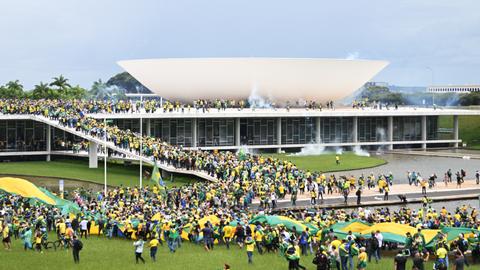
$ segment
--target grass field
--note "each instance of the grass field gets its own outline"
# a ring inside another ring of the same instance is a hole
[[[43,161],[30,161],[16,162],[0,163],[0,174],[8,174],[25,175],[42,176],[77,179],[100,183],[104,183],[104,172],[103,163],[99,161],[99,167],[94,169],[88,168],[88,161],[84,160],[58,160],[49,162]],[[138,185],[139,179],[139,165],[128,165],[113,163],[107,164],[107,180],[109,185],[118,185],[131,186]],[[169,181],[164,181],[168,185],[179,185],[194,181],[194,177],[180,176],[175,176],[173,183]],[[144,166],[144,170],[151,172],[151,166]],[[146,184],[149,179],[144,179]]]
[[[41,270],[46,269],[50,270],[61,269],[90,269],[94,270],[109,269],[141,269],[186,270],[191,269],[212,270],[223,269],[223,264],[228,263],[233,270],[258,270],[262,269],[275,270],[288,269],[287,260],[277,254],[271,254],[259,255],[255,250],[253,259],[254,263],[249,265],[247,261],[246,251],[235,246],[228,250],[223,246],[215,246],[214,250],[207,253],[202,247],[185,242],[175,253],[169,253],[166,244],[158,250],[156,263],[150,261],[148,249],[145,247],[143,255],[146,261],[146,265],[135,265],[134,250],[131,241],[118,239],[109,240],[101,237],[94,236],[86,240],[82,240],[84,247],[80,254],[80,265],[75,265],[70,251],[61,250],[55,251],[47,251],[42,254],[31,251],[24,251],[19,240],[15,240],[11,251],[0,250],[0,261],[1,269],[16,270],[24,270],[28,269]],[[393,269],[393,258],[383,258],[379,264],[371,263],[367,266],[367,270],[374,270]],[[316,269],[312,262],[313,256],[301,257],[301,264],[310,269]],[[432,264],[428,263],[424,269],[432,269]],[[407,269],[411,269],[411,260],[408,261]]]
[[[337,165],[335,159],[335,154],[314,155],[310,156],[300,156],[285,154],[271,154],[266,156],[271,156],[282,159],[286,159],[292,162],[298,166],[298,168],[306,170],[315,171],[329,172],[338,171],[359,169],[381,165],[387,162],[381,158],[373,157],[358,156],[351,152],[344,152],[340,157],[340,165]]]
[[[467,147],[470,148],[480,150],[480,117],[476,116],[459,116],[459,138],[463,140],[464,143],[467,143]],[[440,116],[438,124],[439,128],[453,128],[453,116]]]

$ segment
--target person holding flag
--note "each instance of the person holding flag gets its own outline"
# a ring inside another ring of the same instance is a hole
[[[161,196],[162,198],[166,198],[167,193],[166,190],[165,184],[162,177],[156,162],[155,161],[154,167],[152,171],[151,177],[150,181],[155,183],[156,185],[155,189],[159,188],[158,189],[158,192]]]

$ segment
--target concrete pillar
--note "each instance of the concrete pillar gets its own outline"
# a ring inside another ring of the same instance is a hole
[[[454,140],[458,140],[459,138],[459,124],[458,115],[454,115],[453,118],[453,134]],[[458,148],[459,146],[458,142],[455,142],[454,145],[455,148]]]
[[[148,118],[146,120],[146,136],[150,137],[151,135],[151,120],[152,119]]]
[[[281,134],[282,126],[282,119],[283,118],[279,117],[277,119],[277,144],[280,146],[277,149],[277,153],[279,153],[281,152],[282,138],[282,132]]]
[[[352,135],[352,142],[356,143],[357,141],[358,143],[358,117],[356,116],[353,117]]]
[[[46,159],[46,161],[50,161],[51,159],[51,154],[50,156],[51,150],[51,126],[49,125],[47,125],[46,134],[46,150],[48,153]]]
[[[235,146],[240,147],[241,145],[241,140],[240,135],[241,137],[240,126],[240,118],[235,118]]]
[[[387,141],[391,143],[389,144],[388,145],[388,150],[393,150],[393,116],[389,116],[388,118],[387,131]]]
[[[193,118],[192,121],[192,147],[196,148],[197,146],[198,135],[197,134],[197,118]]]
[[[98,156],[97,158],[98,150],[98,144],[94,142],[90,141],[89,144],[89,153],[88,151],[89,159],[89,168],[98,168]]]
[[[321,142],[321,119],[322,118],[318,117],[316,119],[316,140],[315,138],[316,144],[320,144]]]
[[[427,139],[427,118],[424,114],[422,117],[421,115],[421,135],[422,145],[422,149],[426,149],[427,147],[426,141]]]

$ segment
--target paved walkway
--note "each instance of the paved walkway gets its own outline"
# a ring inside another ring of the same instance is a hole
[[[478,150],[475,154],[475,152],[471,152],[467,154],[466,153],[446,152],[448,151],[443,152],[439,151],[431,151],[411,150],[394,150],[390,151],[385,152],[387,153],[397,154],[410,155],[426,156],[433,157],[447,157],[452,158],[473,159],[480,159],[480,153]]]
[[[362,204],[368,204],[377,205],[394,201],[399,202],[398,195],[406,195],[408,201],[416,201],[423,197],[420,186],[404,184],[392,185],[389,195],[389,202],[383,200],[383,194],[379,193],[378,188],[368,190],[366,188],[362,193],[361,200]],[[480,194],[480,185],[477,185],[474,180],[468,180],[463,183],[461,188],[456,188],[456,183],[452,182],[445,186],[443,182],[437,182],[437,184],[434,188],[430,189],[427,188],[427,197],[432,198],[448,197],[453,200],[453,196],[458,196],[459,199],[463,199],[469,197],[478,197]],[[336,205],[340,205],[345,206],[343,195],[336,193],[329,195],[325,194],[323,202],[317,200],[316,206],[321,206],[328,207]],[[302,195],[298,194],[296,205],[299,206],[311,206],[309,192]],[[278,208],[285,208],[292,207],[289,194],[284,199],[278,200],[277,204]],[[347,201],[349,205],[356,205],[356,199],[355,190],[352,190]],[[252,204],[259,205],[259,199],[255,199]]]

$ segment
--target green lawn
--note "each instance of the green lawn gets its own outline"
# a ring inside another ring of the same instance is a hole
[[[476,149],[480,150],[480,117],[476,116],[459,116],[459,138],[462,139],[465,144],[466,142],[468,148]],[[439,118],[438,127],[441,128],[453,128],[453,116],[440,116]]]
[[[0,258],[2,269],[15,270],[26,270],[31,269],[35,270],[76,269],[90,269],[94,270],[107,269],[155,269],[170,270],[185,269],[218,270],[223,269],[223,264],[228,263],[233,270],[263,269],[288,269],[287,260],[277,254],[259,255],[255,250],[252,265],[248,265],[246,251],[235,246],[228,250],[223,246],[215,246],[214,250],[208,253],[201,247],[185,242],[176,253],[169,253],[165,243],[158,251],[156,264],[150,260],[147,247],[145,247],[143,255],[146,261],[146,265],[135,265],[134,250],[131,241],[118,239],[109,240],[101,237],[94,236],[86,240],[82,240],[84,247],[80,254],[80,265],[75,265],[70,251],[61,250],[55,251],[47,251],[42,254],[31,251],[24,251],[19,240],[13,241],[13,248],[10,252],[0,249]],[[379,264],[371,263],[367,266],[367,270],[374,270],[393,269],[393,258],[384,258]],[[312,262],[312,256],[301,257],[301,264],[310,269],[316,269]],[[432,263],[428,263],[425,269],[432,269]],[[407,264],[407,269],[411,269],[411,259]]]
[[[54,177],[83,180],[100,183],[104,183],[104,171],[103,162],[99,162],[99,167],[94,169],[88,168],[88,160],[57,160],[48,162],[44,161],[30,161],[14,162],[0,163],[0,174],[7,174]],[[118,163],[109,163],[107,166],[107,180],[110,185],[118,185],[131,186],[138,185],[139,181],[139,165],[126,165]],[[168,185],[179,185],[195,181],[194,177],[180,176],[175,176],[173,183],[166,179],[165,182]],[[144,166],[144,171],[151,172],[151,165]],[[146,184],[149,179],[144,179]]]
[[[314,155],[310,156],[298,156],[286,154],[271,154],[265,156],[271,156],[282,159],[286,159],[292,162],[298,166],[298,168],[306,170],[328,172],[348,170],[358,169],[377,166],[381,165],[386,163],[386,161],[380,158],[376,157],[372,157],[358,156],[351,152],[344,152],[340,157],[340,165],[337,165],[335,159],[335,154]]]

